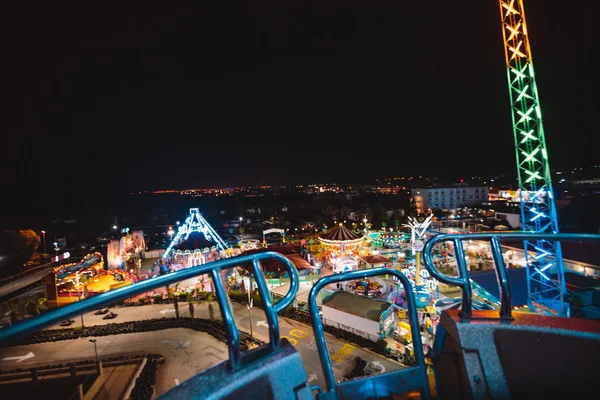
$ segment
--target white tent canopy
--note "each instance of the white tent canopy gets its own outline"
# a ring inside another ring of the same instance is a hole
[[[350,257],[340,257],[335,260],[333,267],[334,272],[339,273],[347,271],[357,270],[358,268],[358,260],[354,258]]]

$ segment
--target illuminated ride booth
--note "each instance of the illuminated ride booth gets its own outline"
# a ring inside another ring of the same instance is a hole
[[[105,265],[103,257],[100,253],[96,252],[85,256],[79,263],[73,263],[60,266],[55,268],[43,279],[45,296],[48,300],[49,307],[58,307],[93,296],[123,287],[139,281],[139,278],[134,273],[118,268],[113,268],[105,269]]]
[[[113,240],[108,243],[107,250],[107,263],[109,268],[124,270],[128,270],[132,273],[138,273],[141,266],[141,259],[146,248],[143,231],[130,231],[128,227],[122,230],[123,236],[118,240]]]
[[[44,294],[48,301],[48,307],[57,307],[74,302],[87,293],[86,283],[100,274],[104,269],[104,260],[102,254],[96,252],[86,255],[79,263],[71,263],[59,266],[54,268],[43,278]]]
[[[317,237],[323,246],[321,251],[323,260],[327,263],[332,266],[334,273],[338,273],[350,271],[358,269],[358,262],[357,258],[358,253],[358,249],[363,242],[364,237],[349,230],[340,223],[337,227],[330,229]]]
[[[330,257],[330,261],[333,267],[334,273],[341,273],[356,270],[358,269],[358,262],[356,258],[350,257],[340,257],[338,258],[332,255]]]

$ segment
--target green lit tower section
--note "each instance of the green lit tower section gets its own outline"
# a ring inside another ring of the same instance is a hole
[[[502,19],[504,45],[511,106],[521,204],[521,215],[523,231],[535,233],[558,233],[558,223],[551,181],[551,173],[549,165],[541,112],[523,4],[523,0],[499,0]],[[560,244],[542,240],[525,242],[525,253],[527,262],[528,306],[540,313],[569,316],[569,307],[566,301],[566,289]]]

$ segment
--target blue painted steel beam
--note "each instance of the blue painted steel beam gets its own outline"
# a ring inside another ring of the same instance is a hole
[[[229,364],[230,369],[235,370],[239,368],[240,364],[241,356],[239,335],[239,331],[235,323],[235,319],[230,306],[230,302],[226,291],[223,285],[222,279],[220,275],[221,268],[211,269],[211,276],[214,284],[217,297],[228,338]]]
[[[600,235],[592,234],[544,234],[532,232],[517,232],[491,233],[442,234],[434,236],[427,242],[423,251],[424,264],[432,276],[441,282],[461,288],[463,292],[462,299],[463,299],[461,316],[468,319],[471,315],[471,292],[470,275],[466,263],[462,240],[478,240],[490,242],[495,266],[500,293],[501,307],[500,314],[501,318],[511,318],[512,307],[510,289],[506,269],[503,260],[500,239],[516,241],[523,241],[542,240],[550,243],[564,241],[600,241]],[[433,259],[433,249],[435,245],[447,241],[454,243],[454,251],[459,271],[460,277],[451,277],[440,272],[435,266]]]
[[[324,334],[323,327],[316,300],[318,292],[327,285],[344,281],[381,275],[393,275],[401,282],[407,295],[407,303],[415,356],[418,368],[411,369],[411,374],[403,378],[410,381],[407,385],[412,389],[421,389],[423,398],[428,399],[430,395],[427,377],[417,313],[415,301],[412,287],[407,277],[399,271],[387,268],[375,268],[366,270],[353,271],[340,274],[330,275],[319,279],[311,289],[309,295],[309,308],[313,329],[327,388],[320,396],[320,398],[338,398],[337,393],[343,389],[343,385],[337,386],[335,380]],[[394,373],[383,374],[383,380],[377,378],[378,385],[383,385],[386,379],[390,379],[388,387],[392,388],[397,377]],[[363,389],[372,394],[374,390],[369,379],[364,379],[364,385]],[[352,383],[352,390],[358,389]]]
[[[162,287],[207,273],[211,273],[216,289],[218,300],[227,330],[227,336],[230,358],[230,366],[234,368],[240,365],[239,333],[219,273],[222,269],[230,268],[247,263],[253,263],[256,276],[263,279],[257,279],[261,296],[266,305],[264,312],[269,322],[271,349],[278,349],[280,345],[277,317],[277,313],[292,303],[297,293],[299,286],[299,278],[295,267],[289,259],[279,253],[271,252],[266,252],[226,259],[209,263],[199,266],[185,269],[149,279],[68,305],[17,323],[11,327],[0,330],[0,345],[6,344],[64,320],[149,291],[156,288]],[[290,288],[287,294],[275,305],[271,305],[269,295],[258,262],[265,259],[274,259],[280,262],[288,270],[290,277]]]
[[[258,288],[265,310],[273,310],[275,309],[272,303],[271,298],[266,283],[264,274],[258,259],[254,259],[252,267],[253,267],[254,274]],[[274,350],[280,347],[280,335],[277,314],[272,312],[267,312],[266,314],[267,322],[269,327],[270,341],[270,346],[272,350]]]

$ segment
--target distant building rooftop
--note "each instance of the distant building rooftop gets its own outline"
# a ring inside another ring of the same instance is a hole
[[[337,291],[323,301],[323,306],[329,307],[354,315],[377,322],[379,320],[382,313],[389,308],[393,304],[380,300],[376,300],[363,296],[354,294],[344,291]]]

